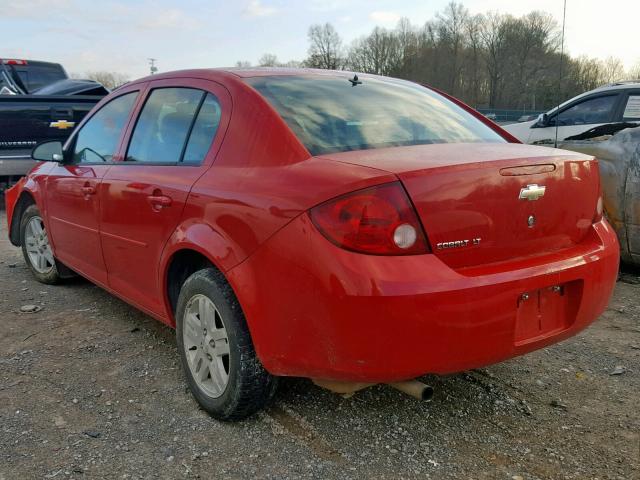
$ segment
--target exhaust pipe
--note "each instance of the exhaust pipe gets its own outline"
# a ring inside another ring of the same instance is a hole
[[[429,401],[433,398],[434,388],[417,380],[409,380],[407,381],[388,383],[388,385],[394,388],[419,400],[425,401]]]
[[[409,380],[405,381],[388,383],[388,385],[421,401],[429,401],[433,398],[434,389],[430,386],[423,383],[417,380]],[[376,384],[372,383],[335,381],[312,378],[314,384],[338,394],[342,395],[348,398],[358,391]]]

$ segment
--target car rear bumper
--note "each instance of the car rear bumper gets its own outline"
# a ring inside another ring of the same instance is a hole
[[[532,351],[572,336],[593,322],[605,309],[616,281],[620,249],[613,229],[605,221],[595,224],[584,241],[569,250],[463,271],[453,270],[432,254],[416,256],[392,257],[363,255],[343,250],[327,242],[304,214],[278,232],[247,260],[227,273],[245,313],[259,358],[272,374],[361,382],[385,382],[412,378],[428,373],[445,374],[481,367]]]

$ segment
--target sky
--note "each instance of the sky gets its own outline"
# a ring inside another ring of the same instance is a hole
[[[69,72],[80,74],[92,71],[117,71],[134,80],[149,73],[148,57],[156,58],[160,72],[188,68],[233,66],[239,60],[256,63],[263,53],[274,53],[280,61],[303,60],[308,52],[307,31],[311,24],[331,22],[347,44],[370,31],[376,25],[393,28],[401,17],[407,17],[415,25],[422,25],[445,7],[449,0],[182,0],[0,0],[0,57],[54,61],[62,63]],[[567,0],[565,47],[570,54],[604,58],[610,56],[619,57],[628,68],[640,61],[640,45],[637,41],[640,0]],[[563,0],[461,0],[471,13],[500,12],[518,16],[537,9],[551,13],[561,24]]]

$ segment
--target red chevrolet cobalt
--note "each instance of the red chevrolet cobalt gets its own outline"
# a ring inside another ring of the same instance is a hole
[[[453,98],[410,82],[343,72],[268,69],[178,71],[141,79],[116,90],[93,109],[66,143],[39,144],[32,155],[43,162],[6,194],[10,238],[40,282],[55,283],[76,272],[176,330],[178,349],[189,386],[200,405],[217,419],[241,419],[262,407],[272,397],[278,376],[304,376],[337,391],[352,391],[374,383],[389,383],[409,391],[420,375],[453,373],[494,363],[552,344],[579,332],[599,316],[611,295],[618,269],[618,246],[615,234],[602,215],[597,161],[583,154],[525,145]]]

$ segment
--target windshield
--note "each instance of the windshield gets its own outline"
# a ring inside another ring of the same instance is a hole
[[[361,78],[361,82],[354,85],[346,77],[297,76],[252,77],[246,81],[269,101],[310,152],[314,155],[337,152],[397,146],[439,143],[506,142],[503,138],[466,111],[429,89],[407,82],[389,79]]]

